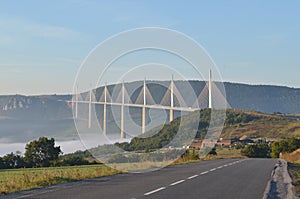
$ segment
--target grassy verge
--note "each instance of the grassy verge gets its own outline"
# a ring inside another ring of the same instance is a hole
[[[300,149],[298,149],[295,151],[290,153],[286,153],[282,154],[281,158],[287,161],[288,163],[288,171],[292,179],[292,183],[294,187],[294,192],[296,196],[300,196]]]
[[[288,166],[288,171],[292,179],[292,183],[294,187],[294,191],[297,197],[299,197],[300,195],[300,164],[294,163],[290,163],[289,161]]]
[[[86,166],[50,167],[51,168],[34,168],[16,169],[0,170],[0,194],[4,194],[37,188],[41,188],[46,186],[65,183],[80,180],[116,174],[119,172],[104,165],[88,165]]]
[[[217,155],[207,155],[206,157],[198,159],[195,159],[187,157],[182,157],[176,160],[172,165],[180,164],[184,164],[196,162],[208,160],[223,159],[230,159],[241,158],[245,158],[245,156],[242,156],[240,152],[242,150],[238,149],[222,148],[218,148],[216,149]]]

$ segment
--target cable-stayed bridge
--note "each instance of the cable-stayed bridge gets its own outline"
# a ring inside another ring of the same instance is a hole
[[[95,94],[95,90],[92,89],[85,93],[85,95],[76,91],[76,93],[72,100],[72,104],[74,112],[74,117],[78,118],[79,104],[86,104],[88,107],[87,123],[89,129],[92,123],[92,105],[102,105],[103,107],[101,114],[103,114],[102,119],[102,126],[103,134],[106,135],[107,131],[107,112],[108,106],[112,107],[113,106],[120,107],[120,138],[125,138],[124,117],[124,111],[125,107],[141,109],[141,124],[142,134],[144,134],[146,130],[146,109],[155,109],[164,110],[168,112],[170,123],[174,118],[174,111],[191,112],[205,108],[213,108],[218,107],[218,100],[226,103],[225,107],[228,107],[224,94],[212,80],[210,71],[209,75],[209,79],[205,84],[199,95],[194,97],[195,101],[191,104],[186,102],[185,97],[181,95],[182,91],[176,86],[172,76],[172,78],[159,103],[154,100],[155,93],[152,93],[148,87],[148,81],[144,80],[140,90],[135,99],[132,99],[131,95],[127,92],[126,84],[123,82],[120,89],[114,92],[113,95],[106,84],[96,99]],[[195,95],[195,93],[190,93],[191,95]]]

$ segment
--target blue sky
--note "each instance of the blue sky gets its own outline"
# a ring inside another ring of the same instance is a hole
[[[71,93],[78,68],[83,60],[96,45],[110,36],[129,29],[150,26],[154,26],[173,29],[184,33],[193,38],[207,50],[216,63],[225,81],[249,83],[254,84],[270,84],[300,87],[300,49],[300,1],[253,0],[249,1],[238,0],[234,1],[145,1],[94,1],[90,0],[40,1],[19,1],[0,1],[0,94],[20,94]]]

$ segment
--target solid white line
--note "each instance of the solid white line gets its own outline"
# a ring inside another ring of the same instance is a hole
[[[197,177],[198,177],[198,175],[194,175],[187,178],[189,179],[189,180],[194,178]]]
[[[209,173],[209,171],[206,171],[201,173],[199,174],[202,175]]]
[[[186,180],[182,180],[175,182],[169,185],[173,186],[181,183],[185,181]]]
[[[211,171],[215,171],[217,169],[215,168],[211,169],[209,170]]]
[[[148,192],[144,194],[145,196],[150,195],[159,191],[166,189],[166,187],[163,187],[159,188],[155,190]]]

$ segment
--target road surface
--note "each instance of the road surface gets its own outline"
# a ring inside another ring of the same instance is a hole
[[[56,199],[60,198],[67,199],[96,199],[94,198],[109,199],[155,199],[173,198],[180,199],[197,199],[201,198],[206,199],[258,199],[262,198],[264,192],[276,162],[274,159],[225,159],[221,160],[215,160],[183,165],[171,166],[154,172],[135,174],[123,174],[84,181],[78,183],[74,183],[52,187],[35,191],[25,192],[18,194],[7,196],[4,198],[22,198],[41,199],[45,198]]]

